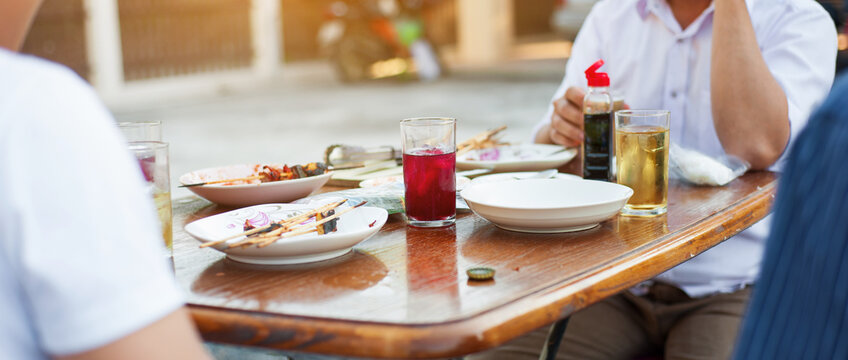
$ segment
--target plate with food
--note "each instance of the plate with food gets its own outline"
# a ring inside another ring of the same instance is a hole
[[[331,172],[323,163],[317,162],[304,165],[266,164],[245,164],[203,169],[183,174],[179,179],[182,187],[186,187],[196,194],[212,202],[226,206],[245,206],[268,203],[290,202],[307,196],[323,186],[331,178]]]
[[[387,176],[365,180],[360,182],[359,186],[363,188],[368,188],[373,187],[380,186],[392,183],[404,183],[404,179],[403,175],[393,175],[391,176]],[[456,190],[460,191],[472,181],[469,178],[464,176],[456,175]]]
[[[615,216],[633,194],[633,190],[623,185],[601,181],[577,179],[527,179],[529,180],[496,182],[475,184],[462,191],[461,195],[475,213],[501,228],[512,231],[536,233],[553,233],[586,230],[596,227],[599,223]]]
[[[463,170],[472,169],[491,169],[496,172],[542,171],[546,169],[557,168],[571,161],[577,154],[577,148],[566,148],[558,145],[542,144],[514,144],[471,150],[458,155],[456,161],[457,169]]]
[[[326,199],[325,201],[308,204],[285,204],[279,203],[258,205],[235,210],[197,220],[185,226],[185,231],[201,242],[200,248],[210,247],[225,253],[232,260],[251,264],[270,265],[296,264],[326,260],[347,254],[353,247],[377,233],[385,223],[388,215],[385,209],[366,206],[362,203],[351,205],[343,199]]]

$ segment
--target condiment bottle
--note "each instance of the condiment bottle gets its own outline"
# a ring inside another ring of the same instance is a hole
[[[613,119],[611,115],[613,107],[613,99],[609,91],[610,80],[607,73],[595,72],[604,64],[603,60],[598,60],[585,71],[589,88],[583,102],[584,130],[583,155],[583,177],[586,179],[612,181],[611,173],[612,143]]]

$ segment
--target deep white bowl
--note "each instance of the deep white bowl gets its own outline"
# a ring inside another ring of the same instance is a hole
[[[529,179],[487,183],[473,184],[461,192],[462,196],[475,213],[504,229],[514,231],[540,233],[550,233],[576,231],[590,229],[617,214],[633,194],[633,190],[628,187],[610,182],[576,179]]]
[[[245,206],[269,203],[275,203],[290,202],[307,196],[324,185],[331,178],[331,173],[297,179],[269,182],[257,184],[228,185],[216,184],[191,187],[187,188],[198,195],[214,203],[227,206]],[[245,164],[203,169],[184,174],[179,178],[180,184],[189,184],[222,179],[228,179],[246,177],[254,174],[255,164]]]

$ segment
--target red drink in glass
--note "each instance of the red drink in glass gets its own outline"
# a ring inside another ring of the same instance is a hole
[[[417,227],[442,227],[454,224],[456,216],[456,191],[455,182],[456,144],[455,140],[456,118],[422,117],[401,120],[400,124],[403,147],[403,163],[405,190],[405,207],[409,225]]]
[[[406,214],[413,226],[417,222],[437,222],[444,221],[443,226],[452,224],[456,214],[455,152],[445,153],[437,149],[416,150],[409,154],[403,154],[405,193]]]

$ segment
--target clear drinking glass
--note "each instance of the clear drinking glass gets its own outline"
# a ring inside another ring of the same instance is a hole
[[[669,139],[669,127],[670,115],[668,110],[620,110],[615,113],[615,144],[616,182],[629,187],[635,192],[621,211],[624,215],[647,216],[661,215],[667,211]]]
[[[129,149],[135,155],[147,183],[147,189],[155,204],[162,231],[162,235],[167,251],[164,255],[172,261],[173,252],[172,245],[173,238],[172,227],[172,213],[170,192],[169,175],[168,143],[156,141],[134,141],[129,143]]]
[[[456,185],[455,174],[456,152],[456,120],[452,118],[429,117],[405,119],[400,122],[403,148],[403,164],[405,191],[405,207],[409,225],[419,227],[434,227],[449,226],[455,222],[456,214]]]
[[[138,122],[118,122],[118,127],[124,135],[127,141],[131,142],[136,141],[162,141],[161,121],[140,121]]]

